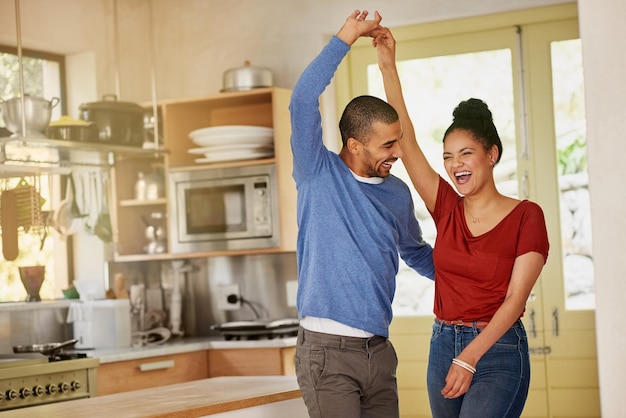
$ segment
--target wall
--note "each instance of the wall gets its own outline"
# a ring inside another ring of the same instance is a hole
[[[327,36],[336,32],[352,9],[358,7],[372,11],[379,7],[385,26],[397,26],[569,2],[562,0],[488,0],[459,2],[454,0],[415,0],[340,2],[329,0],[275,0],[263,2],[252,0],[232,0],[227,2],[215,0],[56,0],[20,0],[21,29],[23,47],[50,51],[69,55],[75,65],[86,65],[89,70],[96,68],[95,89],[89,89],[85,95],[75,94],[69,109],[74,109],[83,101],[97,101],[101,94],[118,93],[122,99],[132,101],[149,101],[152,97],[151,63],[154,62],[157,98],[162,99],[193,96],[216,93],[222,88],[222,75],[225,70],[242,65],[248,59],[255,65],[268,67],[274,72],[276,85],[292,88],[300,73],[322,46]],[[16,44],[16,33],[14,0],[0,0],[0,44]],[[86,89],[83,82],[79,91]]]
[[[623,416],[626,409],[626,400],[621,389],[625,384],[626,357],[623,353],[626,343],[626,336],[619,329],[619,321],[626,313],[624,298],[626,294],[626,283],[624,276],[626,265],[624,238],[626,234],[626,219],[623,214],[624,202],[623,173],[623,157],[626,153],[626,142],[623,137],[626,114],[626,86],[623,69],[626,65],[626,33],[623,23],[626,19],[626,3],[622,0],[608,0],[603,2],[600,8],[595,0],[579,0],[579,10],[585,80],[588,150],[593,239],[593,248],[596,283],[596,323],[599,366],[599,379],[602,416],[607,417]]]
[[[285,254],[203,258],[189,260],[191,270],[179,277],[183,298],[183,307],[182,312],[183,328],[186,336],[206,336],[214,334],[209,327],[213,324],[231,321],[253,320],[259,318],[297,318],[296,308],[287,304],[287,281],[297,280],[296,258],[294,252]],[[115,263],[110,264],[111,288],[117,274],[124,274],[129,286],[133,284],[143,284],[146,289],[155,289],[162,294],[162,305],[167,313],[174,283],[172,265],[169,261],[161,262]],[[219,310],[217,300],[218,286],[225,284],[238,284],[242,297],[247,301],[237,310]],[[143,329],[151,329],[148,319],[154,307],[148,307]],[[135,321],[134,330],[140,329]]]

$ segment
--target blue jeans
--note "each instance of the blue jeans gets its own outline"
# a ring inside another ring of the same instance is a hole
[[[442,396],[441,391],[445,385],[445,380],[453,359],[482,331],[475,326],[449,325],[435,322],[433,326],[427,375],[427,382],[429,398],[433,418],[472,418],[480,416],[482,418],[516,418],[521,415],[528,393],[530,378],[530,363],[527,336],[521,321],[517,321],[487,352],[479,361],[468,392],[458,398],[448,400]]]

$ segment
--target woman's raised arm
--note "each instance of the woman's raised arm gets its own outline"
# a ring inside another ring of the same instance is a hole
[[[388,103],[394,107],[399,115],[403,132],[403,136],[400,142],[402,153],[402,159],[413,185],[429,210],[434,210],[439,182],[439,175],[428,162],[417,142],[414,128],[409,116],[404,99],[395,59],[396,47],[396,42],[388,28],[381,27],[374,38],[373,43],[377,50],[379,67],[383,77],[384,87]]]

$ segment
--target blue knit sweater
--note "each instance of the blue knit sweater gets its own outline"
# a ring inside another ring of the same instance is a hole
[[[392,175],[388,176],[379,184],[359,182],[338,155],[323,146],[319,98],[330,82],[339,64],[350,49],[347,44],[335,36],[305,70],[293,90],[290,106],[292,129],[291,145],[294,163],[293,175],[298,191],[297,214],[299,231],[297,244],[298,280],[297,308],[300,317],[311,316],[331,319],[385,337],[392,318],[392,303],[395,291],[400,254],[407,264],[426,277],[434,278],[431,246],[423,241],[419,225],[414,215],[414,208],[409,189],[404,182]]]

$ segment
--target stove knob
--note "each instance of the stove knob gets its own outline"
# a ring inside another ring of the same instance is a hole
[[[80,382],[78,381],[72,381],[71,384],[71,388],[74,392],[75,391],[79,390],[82,386]]]
[[[31,390],[28,388],[21,388],[19,392],[20,397],[23,398],[28,398],[31,394]]]
[[[48,384],[46,387],[46,393],[51,395],[56,393],[58,392],[58,388],[56,385],[52,384]]]
[[[70,385],[66,382],[61,382],[63,383],[59,384],[59,390],[61,393],[65,393],[69,391],[70,389]]]
[[[12,400],[16,399],[19,395],[15,390],[11,389],[6,391],[6,395],[5,395],[7,400]]]
[[[38,386],[33,387],[32,394],[35,396],[40,396],[44,395],[46,391],[45,390],[41,385],[36,385]]]

